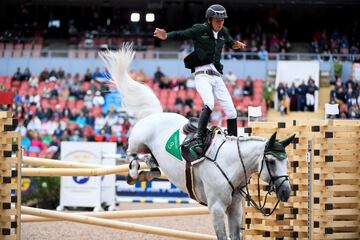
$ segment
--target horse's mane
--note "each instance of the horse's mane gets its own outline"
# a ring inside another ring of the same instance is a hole
[[[256,136],[244,136],[237,137],[224,134],[226,133],[219,127],[213,126],[211,129],[211,131],[218,131],[225,140],[234,141],[246,142],[249,141],[259,141],[264,142],[268,140],[268,139],[262,137]]]

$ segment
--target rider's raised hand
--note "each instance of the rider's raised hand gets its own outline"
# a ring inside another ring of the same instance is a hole
[[[154,32],[154,37],[156,37],[162,40],[166,40],[167,38],[167,34],[165,30],[164,29],[156,28]]]

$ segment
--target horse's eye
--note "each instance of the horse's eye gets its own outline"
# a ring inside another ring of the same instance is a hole
[[[275,165],[275,160],[268,160],[269,164],[271,165]]]

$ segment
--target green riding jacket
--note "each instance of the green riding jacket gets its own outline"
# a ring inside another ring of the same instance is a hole
[[[218,35],[218,39],[215,39],[212,28],[207,22],[203,24],[194,24],[192,27],[185,30],[175,31],[170,32],[166,35],[168,39],[183,40],[187,40],[191,39],[194,43],[194,52],[197,59],[191,63],[192,66],[190,67],[193,73],[195,67],[213,63],[217,70],[222,74],[223,66],[220,62],[222,49],[225,45],[230,48],[232,47],[235,42],[233,38],[230,35],[228,29],[224,27],[219,31]]]

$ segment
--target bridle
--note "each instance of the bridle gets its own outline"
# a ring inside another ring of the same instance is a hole
[[[271,195],[272,192],[275,192],[275,181],[280,178],[284,178],[278,188],[280,188],[285,181],[289,181],[289,176],[285,175],[273,176],[270,169],[269,162],[267,156],[265,156],[269,153],[265,150],[264,149],[264,154],[261,162],[261,166],[260,170],[258,174],[258,205],[252,198],[250,194],[248,189],[248,185],[250,181],[250,178],[248,179],[245,166],[242,157],[240,150],[239,138],[237,141],[238,154],[244,171],[245,179],[246,184],[243,186],[238,188],[239,193],[246,199],[247,203],[253,207],[258,210],[265,216],[271,216],[277,207],[280,201],[281,200],[278,200],[273,209],[269,212],[265,210],[265,206],[267,199],[268,195]],[[264,162],[266,163],[267,168],[270,179],[269,185],[270,187],[268,191],[265,196],[265,198],[263,204],[261,203],[260,192],[260,176],[263,170]],[[246,191],[242,190],[245,188]],[[267,149],[267,147],[264,148]]]
[[[265,205],[269,194],[270,196],[272,192],[275,192],[275,181],[280,178],[284,178],[278,188],[280,188],[285,181],[289,181],[289,176],[287,175],[273,176],[270,169],[269,162],[267,157],[268,151],[266,151],[267,147],[265,147],[263,158],[262,158],[260,171],[258,174],[258,203],[252,198],[250,194],[248,189],[248,185],[251,179],[247,177],[247,174],[244,162],[241,155],[240,146],[240,140],[238,136],[237,141],[237,145],[238,153],[244,172],[246,185],[236,188],[235,188],[226,174],[216,161],[219,151],[226,141],[225,140],[221,143],[216,152],[214,159],[211,158],[205,155],[205,159],[209,160],[215,164],[215,165],[226,179],[228,183],[232,189],[232,196],[236,190],[244,197],[248,204],[255,208],[257,210],[261,212],[265,216],[271,216],[279,204],[280,200],[278,200],[271,212],[266,211]],[[261,203],[260,196],[260,176],[263,170],[264,162],[267,166],[268,173],[270,177],[269,188],[268,192],[266,193],[265,198],[263,204]],[[246,191],[242,190],[245,188]]]

